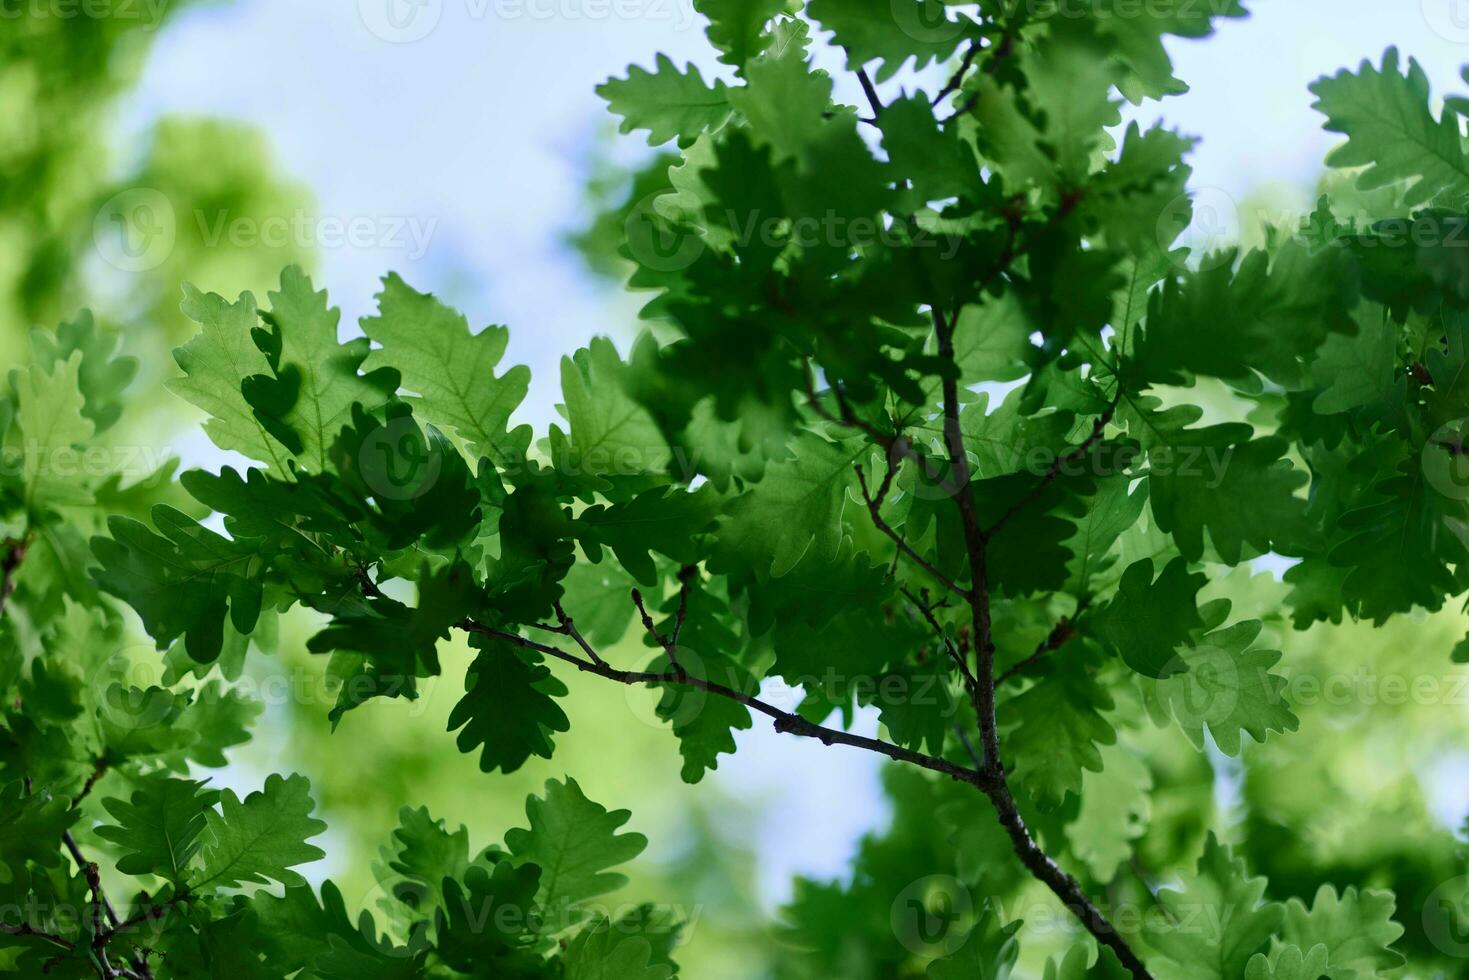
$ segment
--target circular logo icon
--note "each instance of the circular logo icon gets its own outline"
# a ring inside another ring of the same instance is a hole
[[[629,712],[643,724],[660,729],[671,726],[675,729],[691,724],[703,710],[708,698],[707,692],[701,688],[686,684],[669,683],[657,685],[651,689],[646,685],[623,685],[623,695]],[[678,647],[677,654],[679,664],[691,676],[703,678],[707,676],[704,659],[694,651],[684,647]],[[671,673],[664,652],[650,650],[641,670]],[[722,681],[716,677],[709,680]]]
[[[123,272],[136,273],[155,269],[168,259],[175,245],[177,234],[177,219],[172,203],[162,192],[148,188],[133,188],[119,193],[107,201],[94,217],[93,240],[98,253],[106,263]]]
[[[1438,428],[1424,445],[1420,455],[1422,470],[1429,484],[1441,495],[1454,500],[1469,500],[1469,417],[1449,422]]]
[[[968,889],[957,879],[949,875],[935,874],[916,880],[901,891],[895,899],[890,910],[890,924],[897,939],[909,952],[922,957],[941,957],[956,953],[967,938],[967,927],[973,916],[973,900]]]
[[[1469,958],[1469,876],[1461,876],[1442,883],[1429,894],[1422,909],[1422,921],[1424,933],[1436,948],[1447,955],[1459,958]]]
[[[950,20],[946,15],[947,5],[939,0],[890,0],[890,9],[894,22],[902,33],[917,41],[925,43],[942,43],[958,37],[965,30],[965,25],[957,20]]]
[[[116,716],[126,716],[140,727],[146,727],[159,722],[171,712],[172,700],[148,695],[149,689],[167,687],[164,658],[151,644],[135,643],[118,649],[99,664],[89,680],[92,702],[102,710]]]
[[[359,16],[370,33],[382,40],[397,44],[411,43],[423,39],[437,27],[442,15],[442,0],[358,0]]]
[[[1430,30],[1441,38],[1455,44],[1469,44],[1469,0],[1421,0],[1421,12],[1424,20]]]
[[[407,958],[417,954],[427,945],[427,929],[442,901],[438,889],[422,876],[400,874],[379,866],[375,871],[383,875],[365,895],[358,907],[372,914],[383,931],[379,938],[377,929],[370,930],[365,937],[380,954],[396,958]],[[404,945],[398,945],[392,937],[403,939]]]
[[[1165,678],[1160,692],[1174,707],[1176,715],[1207,724],[1229,717],[1238,702],[1240,683],[1239,669],[1230,655],[1209,655],[1211,642],[1206,640],[1197,647],[1190,658],[1175,655],[1164,670]]]
[[[630,257],[640,265],[656,272],[673,272],[688,268],[697,260],[704,250],[706,242],[697,230],[666,217],[655,209],[654,202],[663,194],[653,194],[640,199],[630,209],[624,224],[624,235]]]
[[[1231,260],[1232,256],[1224,250],[1240,241],[1242,221],[1238,205],[1228,193],[1217,187],[1206,187],[1176,197],[1163,208],[1156,226],[1158,243],[1166,254],[1178,248],[1188,248],[1188,258],[1200,270],[1214,269]],[[1182,265],[1185,259],[1177,259],[1176,264]]]
[[[357,464],[360,476],[374,494],[381,498],[400,501],[415,499],[430,490],[437,481],[443,464],[442,449],[437,440],[429,440],[411,416],[404,415],[393,418],[367,434],[360,447]]]

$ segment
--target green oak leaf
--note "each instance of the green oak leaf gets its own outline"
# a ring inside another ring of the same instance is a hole
[[[705,82],[697,66],[689,65],[682,73],[666,55],[658,54],[653,73],[632,64],[625,79],[612,78],[596,89],[612,112],[622,117],[620,132],[648,131],[648,144],[656,146],[677,138],[680,145],[687,146],[702,133],[720,128],[731,112],[724,82],[716,78],[712,85]]]
[[[530,370],[518,364],[497,377],[494,373],[506,350],[510,332],[503,326],[491,326],[471,334],[466,318],[430,294],[417,292],[396,274],[388,274],[377,297],[379,314],[360,321],[365,335],[380,346],[369,353],[362,366],[369,370],[388,368],[397,371],[417,416],[465,441],[472,459],[488,457],[501,466],[517,463],[529,446],[530,430],[526,425],[508,431],[509,418],[526,396],[530,380]]]
[[[1206,575],[1188,572],[1188,562],[1181,557],[1173,559],[1153,580],[1153,561],[1145,558],[1130,565],[1123,574],[1115,597],[1095,615],[1096,636],[1117,651],[1127,666],[1146,676],[1160,678],[1184,671],[1188,668],[1176,652],[1177,648],[1188,643],[1192,634],[1204,627],[1198,608],[1197,594],[1207,583]]]
[[[285,778],[273,773],[266,780],[263,788],[241,799],[229,788],[220,793],[219,809],[206,811],[206,838],[197,877],[188,884],[196,892],[207,886],[219,888],[251,883],[264,884],[272,879],[286,885],[298,885],[304,880],[291,868],[323,858],[326,852],[306,841],[326,830],[326,823],[310,816],[314,804],[310,796],[310,781],[297,773]]]
[[[539,655],[490,637],[474,636],[471,643],[481,650],[466,675],[466,692],[449,716],[448,731],[460,730],[456,742],[461,752],[469,753],[480,748],[480,770],[514,772],[533,756],[550,759],[554,749],[553,734],[569,730],[570,722],[556,700],[567,695],[567,689],[542,662]]]
[[[631,816],[627,810],[610,811],[587,798],[573,778],[546,781],[544,797],[528,796],[525,810],[529,827],[512,829],[505,834],[505,845],[517,867],[539,866],[542,870],[536,901],[559,916],[589,900],[620,888],[628,881],[623,874],[608,870],[635,858],[646,848],[647,840],[642,834],[618,832]]]
[[[158,874],[180,887],[192,859],[199,851],[206,826],[206,815],[219,796],[218,791],[207,789],[204,782],[157,775],[141,782],[128,799],[108,798],[102,802],[116,823],[96,828],[97,835],[117,845],[124,852],[117,862],[118,870],[131,875]]]
[[[1182,657],[1187,671],[1157,682],[1156,695],[1159,704],[1170,711],[1197,748],[1204,745],[1203,731],[1206,726],[1216,745],[1228,756],[1239,756],[1243,734],[1263,743],[1270,732],[1294,732],[1300,723],[1285,700],[1286,678],[1269,670],[1282,658],[1279,652],[1251,647],[1261,631],[1261,622],[1251,619],[1202,636]]]
[[[1374,889],[1359,891],[1350,885],[1339,894],[1332,885],[1322,884],[1310,908],[1294,897],[1286,903],[1282,940],[1299,948],[1313,950],[1324,945],[1327,951],[1325,975],[1333,980],[1353,980],[1381,976],[1402,966],[1406,959],[1391,947],[1404,933],[1404,927],[1393,920],[1395,898],[1392,892]]]
[[[1168,958],[1168,969],[1157,973],[1164,980],[1231,980],[1243,976],[1250,958],[1265,947],[1282,922],[1282,906],[1262,899],[1268,883],[1263,878],[1249,878],[1243,861],[1210,833],[1195,871],[1184,874],[1179,887],[1161,890],[1157,897],[1162,916],[1150,916],[1142,929],[1148,943]]]

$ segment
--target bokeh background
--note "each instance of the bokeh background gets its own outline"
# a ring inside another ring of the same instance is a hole
[[[351,335],[389,269],[460,307],[475,326],[501,322],[512,328],[508,362],[530,365],[533,388],[519,418],[542,430],[555,413],[558,359],[598,333],[624,344],[637,333],[639,299],[622,289],[617,220],[597,217],[638,193],[629,175],[656,155],[636,137],[618,137],[593,87],[660,52],[719,76],[689,0],[98,0],[0,0],[0,345],[17,358],[29,329],[93,308],[143,361],[131,420],[118,439],[207,468],[223,461],[160,382],[176,372],[168,351],[191,332],[176,307],[181,280],[224,294],[269,289],[283,264],[299,261],[330,289]],[[338,879],[350,901],[373,902],[372,863],[405,800],[469,828],[477,848],[519,821],[525,795],[548,777],[574,774],[594,799],[634,811],[633,825],[653,840],[626,898],[674,903],[691,922],[682,959],[693,978],[756,978],[795,876],[842,878],[864,834],[883,831],[894,807],[875,758],[777,737],[761,723],[701,786],[680,784],[675,742],[659,729],[645,691],[574,690],[576,726],[551,762],[537,760],[512,777],[486,777],[443,733],[467,651],[448,652],[443,686],[412,705],[385,701],[354,711],[331,738],[324,715],[332,700],[302,642],[311,625],[283,621],[274,665],[252,675],[269,712],[256,741],[214,779],[251,788],[266,768],[309,774],[329,822],[328,859],[309,871]],[[1314,202],[1325,155],[1335,141],[1310,108],[1309,81],[1396,44],[1422,61],[1439,94],[1456,88],[1469,54],[1469,2],[1444,0],[1258,0],[1249,19],[1227,23],[1210,41],[1169,45],[1190,93],[1131,112],[1131,118],[1161,118],[1204,140],[1194,155],[1198,245],[1257,240],[1265,223],[1293,224]],[[1321,850],[1383,849],[1430,823],[1447,849],[1469,813],[1466,706],[1386,705],[1359,697],[1347,704],[1302,708],[1303,739],[1334,739],[1341,771],[1274,745],[1249,757],[1253,768],[1203,771],[1178,753],[1177,784],[1209,781],[1223,815],[1266,797],[1288,827],[1295,807],[1304,822],[1328,786],[1374,796],[1369,813],[1312,818]],[[1454,612],[1379,631],[1347,626],[1281,638],[1302,670],[1328,658],[1336,671],[1441,668],[1464,623]],[[1217,588],[1273,601],[1270,569]],[[1413,713],[1414,746],[1393,735],[1393,712]]]

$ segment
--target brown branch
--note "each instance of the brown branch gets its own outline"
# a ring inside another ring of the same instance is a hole
[[[895,443],[901,440],[901,436],[886,433],[856,416],[840,387],[833,385],[830,389],[839,406],[840,415],[832,413],[822,402],[816,390],[813,368],[810,359],[806,358],[804,362],[804,377],[809,406],[824,419],[834,424],[858,429],[866,434],[877,444],[886,449],[891,449]],[[911,455],[911,445],[906,449]]]
[[[697,565],[687,565],[680,568],[677,579],[681,582],[680,596],[674,626],[671,636],[671,645],[677,647],[685,624],[688,607],[688,600],[691,589],[690,584],[697,574]]]
[[[93,897],[93,938],[91,943],[93,954],[101,976],[106,980],[110,980],[117,975],[111,966],[106,952],[108,931],[103,924],[104,914],[111,926],[117,926],[117,918],[102,889],[99,868],[95,862],[81,861],[79,850],[73,850],[73,854],[81,864],[81,868]],[[74,839],[71,846],[75,847]]]
[[[37,938],[68,951],[74,950],[73,944],[61,936],[37,929],[26,923],[22,923],[15,926],[0,924],[0,933],[15,936],[27,936]]]
[[[640,672],[620,670],[606,663],[586,660],[552,646],[470,620],[455,624],[461,630],[491,637],[538,652],[570,664],[581,670],[625,685],[656,684],[688,686],[739,703],[770,718],[776,731],[815,739],[828,746],[838,744],[862,749],[939,773],[983,789],[989,785],[989,778],[985,773],[960,766],[938,757],[926,755],[880,740],[817,725],[796,714],[779,709],[751,695],[696,676],[675,665],[675,673]],[[644,627],[652,620],[648,616]]]
[[[983,69],[984,73],[994,75],[1015,50],[1015,34],[1012,26],[1007,26],[1001,37],[992,48],[985,48],[986,51],[993,50],[993,55]],[[976,89],[952,115],[941,121],[943,125],[972,111],[981,95]]]
[[[85,873],[88,867],[95,869],[96,865],[86,859],[70,831],[64,831],[62,836],[63,842],[78,868]],[[105,913],[108,923],[115,928],[119,920],[110,902],[101,892],[99,887],[94,894],[99,910]],[[89,876],[89,885],[91,880]]]
[[[1049,857],[1031,835],[1009,789],[1000,753],[995,708],[994,648],[987,565],[988,536],[979,521],[970,481],[970,471],[959,420],[957,372],[947,372],[943,380],[943,431],[957,488],[953,498],[959,511],[971,572],[972,589],[970,595],[976,652],[977,704],[981,739],[980,770],[987,778],[981,788],[991,801],[1020,861],[1035,878],[1045,884],[1103,945],[1110,947],[1136,980],[1153,980],[1145,965],[1088,896],[1080,884]],[[932,308],[939,355],[954,361],[953,326],[936,303]]]
[[[981,749],[988,773],[1003,781],[1003,765],[1000,758],[995,717],[993,669],[995,648],[993,643],[987,565],[987,541],[979,520],[971,486],[971,475],[959,419],[957,372],[947,372],[942,380],[944,441],[949,454],[951,477],[954,481],[953,499],[959,512],[971,575],[971,589],[966,597],[972,608],[976,658],[975,676],[978,682],[977,710],[979,714]],[[953,326],[936,304],[932,308],[939,356],[954,361]]]
[[[560,625],[561,631],[571,638],[594,662],[601,662],[601,658],[577,629],[572,618],[567,615],[560,602],[556,601],[553,606]]]
[[[140,910],[110,929],[107,935],[108,940],[118,934],[125,933],[138,926],[158,920],[178,905],[190,901],[194,896],[185,887],[177,892],[165,902],[157,904],[146,903]],[[145,892],[144,897],[146,902],[147,897]]]
[[[880,118],[884,107],[873,84],[864,67],[859,67],[854,70],[872,111],[874,120]],[[847,56],[850,61],[851,55],[848,50]]]
[[[16,586],[15,575],[26,556],[30,542],[30,536],[28,531],[23,537],[6,540],[4,554],[0,558],[0,613],[2,615]]]

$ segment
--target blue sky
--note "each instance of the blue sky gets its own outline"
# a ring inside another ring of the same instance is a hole
[[[637,301],[587,277],[559,237],[580,221],[585,156],[606,116],[593,87],[631,62],[650,65],[656,52],[713,67],[687,0],[238,0],[193,10],[167,28],[126,111],[120,147],[162,115],[183,112],[248,119],[269,133],[284,171],[314,188],[321,217],[415,220],[427,242],[323,249],[322,276],[350,324],[371,309],[378,278],[390,269],[457,302],[475,326],[504,322],[513,330],[509,360],[530,365],[534,379],[526,420],[544,424],[555,401],[558,358],[596,333],[630,337]],[[1309,81],[1397,45],[1423,62],[1438,94],[1460,87],[1459,67],[1469,61],[1469,0],[1259,0],[1250,19],[1228,23],[1210,42],[1172,44],[1178,74],[1193,86],[1189,93],[1137,113],[1146,122],[1158,117],[1204,140],[1193,158],[1195,188],[1226,207],[1266,184],[1303,203],[1334,140],[1310,108]],[[779,896],[791,872],[839,874],[858,834],[883,820],[873,759],[776,737],[760,724],[739,756],[722,764],[716,778],[729,790],[764,801],[757,837],[769,896]],[[855,102],[853,80],[837,72]]]

